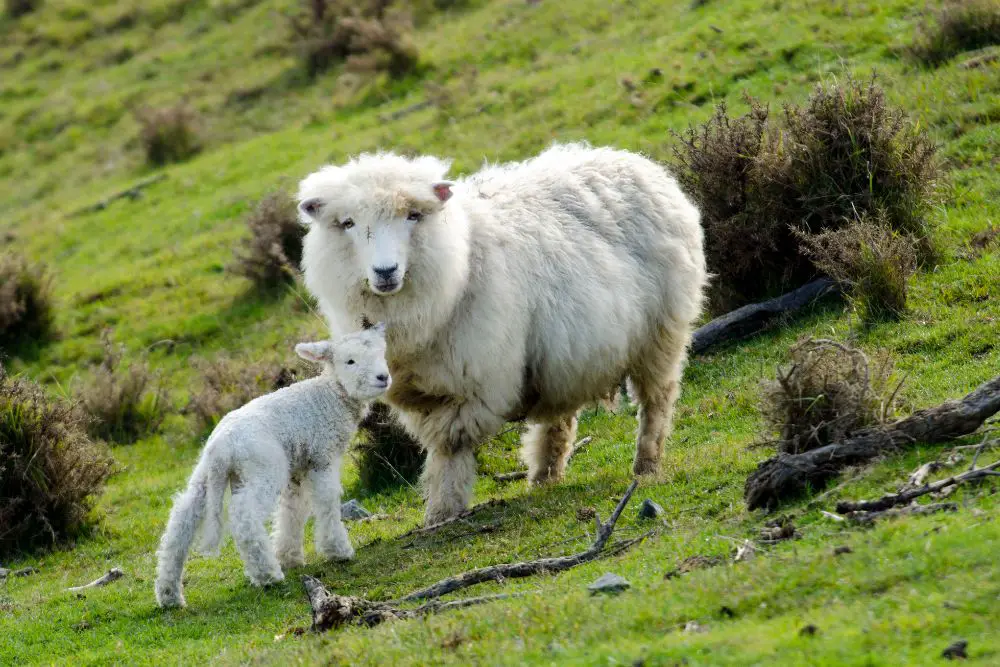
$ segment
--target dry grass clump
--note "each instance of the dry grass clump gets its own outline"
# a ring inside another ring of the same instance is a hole
[[[5,10],[8,17],[15,19],[30,13],[40,8],[42,4],[42,0],[5,0]]]
[[[789,453],[800,453],[840,440],[861,428],[882,423],[892,417],[901,382],[893,382],[893,367],[888,355],[872,362],[862,350],[846,344],[824,339],[807,339],[797,343],[789,350],[790,366],[778,369],[776,379],[763,384],[762,411],[768,425],[779,433],[779,450]]]
[[[360,426],[357,446],[359,474],[361,485],[370,491],[376,491],[392,486],[415,483],[419,477],[424,461],[424,454],[417,440],[408,434],[393,416],[388,406],[381,403],[374,403]]]
[[[53,333],[54,323],[52,304],[51,284],[43,266],[30,264],[21,256],[8,254],[0,258],[0,350],[11,353],[26,345],[36,344],[50,338]]]
[[[213,428],[223,416],[257,397],[289,385],[303,378],[300,370],[272,362],[243,362],[224,355],[211,361],[196,359],[193,363],[202,375],[202,388],[192,395],[184,410],[185,413],[193,414],[199,431],[206,432]]]
[[[290,38],[298,50],[309,76],[313,77],[342,62],[351,70],[365,72],[386,72],[393,77],[401,77],[416,69],[418,62],[417,50],[410,37],[413,25],[406,3],[387,0],[303,0],[298,14],[289,17]]]
[[[37,385],[23,378],[11,377],[0,367],[0,557],[53,545],[78,536],[88,527],[92,500],[112,472],[113,461],[104,448],[92,442],[85,431],[85,418],[76,407],[66,402],[52,399]]]
[[[963,52],[975,50],[1000,43],[1000,0],[944,0],[918,27],[914,40],[907,50],[913,57],[929,65],[938,65]]]
[[[786,105],[780,119],[773,119],[767,107],[748,97],[749,113],[733,118],[722,103],[708,122],[684,132],[674,150],[678,179],[702,212],[709,269],[717,276],[710,291],[711,310],[719,313],[806,282],[817,272],[809,258],[802,253],[803,236],[843,228],[865,214],[878,212],[886,226],[925,242],[929,231],[925,216],[932,200],[938,172],[934,143],[922,131],[911,125],[901,111],[889,107],[874,77],[865,83],[849,79],[844,83],[816,87],[805,106]]]
[[[867,324],[897,319],[906,311],[908,278],[917,270],[917,254],[911,238],[893,231],[888,225],[866,219],[839,230],[803,236],[804,253],[809,256],[817,268],[846,287],[849,297],[863,322]]]
[[[251,235],[243,240],[239,249],[235,252],[236,260],[229,270],[252,280],[259,289],[271,289],[293,281],[300,268],[302,256],[302,243],[306,230],[298,221],[296,203],[289,194],[283,191],[277,191],[262,199],[246,221]]]
[[[113,343],[110,331],[106,330],[102,334],[103,356],[101,363],[94,371],[93,379],[78,391],[79,400],[85,412],[89,415],[88,432],[93,437],[117,443],[132,443],[159,428],[170,409],[169,400],[166,390],[144,360],[126,360],[124,346],[117,346]]]
[[[200,151],[202,146],[199,134],[200,119],[195,111],[185,103],[179,103],[172,106],[154,108],[150,107],[142,107],[135,112],[135,116],[140,126],[139,138],[149,164],[159,166],[188,159]]]

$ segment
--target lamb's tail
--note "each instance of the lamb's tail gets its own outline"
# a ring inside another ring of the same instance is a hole
[[[214,499],[215,490],[211,488],[212,483],[210,457],[204,456],[195,469],[185,490],[177,494],[157,553],[158,561],[155,591],[158,604],[164,607],[181,606],[185,604],[182,587],[182,576],[184,564],[200,523],[204,517],[207,497]],[[223,492],[219,491],[220,502]]]
[[[224,523],[222,518],[225,490],[228,484],[227,474],[216,467],[208,471],[208,480],[205,503],[206,512],[203,523],[199,547],[200,551],[207,554],[218,555]]]

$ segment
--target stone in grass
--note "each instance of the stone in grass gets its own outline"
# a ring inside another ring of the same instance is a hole
[[[947,647],[942,653],[942,657],[950,660],[961,659],[967,659],[968,657],[966,650],[968,645],[968,642],[964,640],[958,640]]]
[[[343,520],[359,520],[371,516],[371,513],[367,510],[355,499],[351,499],[341,505],[341,512]]]
[[[654,519],[662,515],[664,511],[661,506],[649,499],[645,499],[638,510],[638,517],[645,519]]]
[[[629,588],[630,584],[627,580],[617,574],[609,573],[605,573],[597,580],[587,587],[592,595],[603,593],[617,594]]]

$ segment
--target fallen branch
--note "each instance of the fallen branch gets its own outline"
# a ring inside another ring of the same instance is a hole
[[[508,482],[527,478],[527,471],[522,470],[513,472],[497,474],[493,475],[493,479],[498,482]],[[591,442],[593,438],[588,436],[575,443],[571,451],[567,460],[567,465],[571,462],[573,458]]]
[[[483,582],[497,581],[565,570],[590,561],[620,553],[649,536],[651,532],[638,537],[620,542],[605,548],[614,530],[616,523],[639,483],[634,479],[606,523],[595,517],[597,532],[594,542],[586,551],[570,556],[540,559],[521,563],[505,564],[476,569],[443,580],[394,600],[383,602],[376,602],[353,596],[342,596],[330,593],[319,580],[306,575],[302,577],[312,610],[314,631],[323,631],[346,624],[373,626],[388,620],[406,619],[512,597],[508,594],[484,596],[446,602],[432,601],[412,609],[402,609],[398,605],[408,602],[433,599]]]
[[[432,533],[458,522],[466,519],[486,509],[505,506],[508,502],[503,499],[493,499],[477,505],[449,519],[427,526],[414,528],[395,539],[401,539],[416,535],[422,535]]]
[[[880,519],[902,516],[926,515],[944,511],[957,511],[958,507],[956,503],[938,503],[925,505],[914,504],[904,507],[897,507],[879,511],[857,511],[849,513],[846,517],[852,522],[864,525],[870,525]]]
[[[71,216],[76,216],[103,210],[115,201],[125,198],[136,199],[140,197],[143,190],[167,178],[165,173],[161,173],[140,181],[129,188],[112,194],[93,204],[81,208],[71,213]]]
[[[864,429],[843,440],[799,454],[780,454],[761,463],[746,481],[745,499],[750,509],[773,506],[781,500],[822,486],[846,467],[868,462],[877,457],[919,443],[933,443],[946,441],[973,433],[990,417],[1000,410],[1000,376],[985,383],[960,400],[948,401],[938,406],[919,411],[890,425]]]
[[[820,278],[784,295],[760,303],[747,305],[714,319],[694,332],[690,349],[692,354],[699,354],[711,347],[740,340],[760,332],[786,317],[810,305],[819,299],[838,290],[836,283],[828,278]]]
[[[79,586],[67,588],[66,591],[71,592],[75,592],[97,587],[105,586],[125,576],[119,568],[113,568],[101,577],[87,584]]]

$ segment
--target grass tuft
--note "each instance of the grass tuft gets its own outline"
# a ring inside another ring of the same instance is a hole
[[[110,330],[102,332],[103,357],[101,363],[95,370],[93,379],[78,391],[80,403],[91,419],[88,424],[88,433],[93,437],[116,443],[131,443],[156,431],[162,423],[170,409],[167,391],[145,360],[130,360],[126,362],[124,346],[117,346],[113,343]]]
[[[0,557],[50,546],[78,537],[89,526],[93,498],[100,492],[111,473],[113,461],[104,448],[92,442],[85,431],[85,417],[74,405],[47,397],[42,388],[26,379],[11,376],[0,367]]]
[[[21,256],[10,254],[0,258],[0,350],[14,355],[29,345],[37,345],[52,337],[54,330],[51,283],[43,266],[31,264]]]
[[[171,106],[155,108],[151,107],[142,107],[136,111],[135,115],[140,127],[139,138],[148,163],[154,166],[183,161],[198,153],[203,148],[199,133],[200,120],[196,112],[185,103],[179,103]]]
[[[918,26],[914,40],[908,50],[911,55],[925,64],[936,66],[963,52],[975,50],[1000,43],[1000,0],[945,0]]]
[[[789,350],[790,365],[777,371],[776,379],[762,384],[762,412],[769,427],[779,433],[779,450],[794,454],[821,447],[838,440],[861,428],[884,422],[893,415],[899,384],[892,384],[893,364],[889,357],[884,355],[872,362],[863,351],[850,345],[829,340],[807,338],[796,343]]]
[[[285,191],[277,191],[262,199],[246,221],[251,235],[243,240],[240,249],[236,251],[236,262],[230,266],[230,271],[248,278],[261,290],[270,290],[293,281],[299,270],[302,257],[302,243],[306,230],[298,221],[295,201]]]

